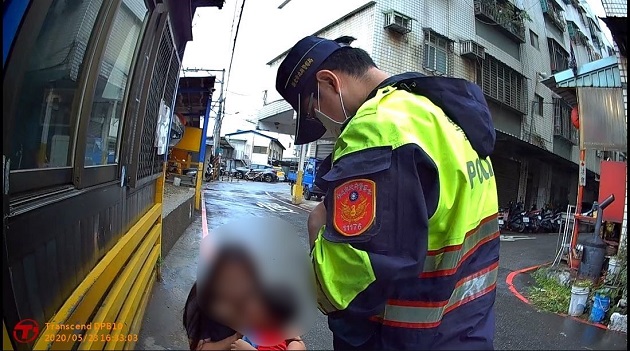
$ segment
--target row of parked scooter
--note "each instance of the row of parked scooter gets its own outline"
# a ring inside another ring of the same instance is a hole
[[[535,204],[528,210],[524,209],[524,204],[521,202],[516,203],[510,202],[507,208],[500,208],[498,219],[500,230],[512,231],[521,233],[526,232],[531,232],[548,233],[559,232],[565,213],[558,209],[553,209],[549,207],[542,209],[537,209]]]

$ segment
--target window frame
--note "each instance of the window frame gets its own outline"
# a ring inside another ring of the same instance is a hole
[[[540,42],[539,37],[534,31],[530,29],[529,31],[530,33],[530,45],[535,48],[535,49],[540,50]],[[537,44],[535,45],[534,46],[534,41]]]
[[[95,23],[86,47],[85,55],[82,63],[83,69],[77,81],[77,86],[71,108],[71,122],[70,151],[68,155],[72,162],[69,166],[64,167],[15,170],[9,172],[9,196],[20,198],[35,193],[44,195],[56,192],[60,189],[79,189],[118,180],[124,160],[124,142],[123,138],[127,131],[128,121],[127,115],[131,89],[137,81],[129,78],[124,95],[116,149],[118,160],[117,164],[84,167],[85,161],[86,136],[99,72],[108,40],[112,32],[115,17],[122,5],[123,0],[104,0],[99,9]],[[27,60],[21,60],[35,44],[48,14],[53,4],[53,0],[38,0],[38,6],[31,6],[25,15],[20,29],[15,38],[11,53],[7,59],[3,86],[10,86],[13,88],[4,90],[3,116],[10,116],[3,120],[4,131],[12,130],[13,124],[18,122],[17,103],[28,65]],[[155,3],[151,0],[143,0],[149,14],[145,18],[134,50],[129,77],[135,78],[140,50],[144,44],[146,31],[151,19],[154,15]],[[9,155],[12,143],[12,134],[4,132],[3,155]]]
[[[38,6],[31,6],[25,15],[22,25],[15,39],[11,54],[7,59],[3,86],[9,86],[13,89],[5,89],[3,98],[7,103],[3,104],[3,115],[8,116],[2,124],[5,131],[13,130],[13,124],[17,122],[17,102],[29,63],[22,59],[34,45],[53,3],[53,0],[38,1]],[[81,98],[84,94],[85,87],[90,82],[89,69],[82,71],[77,83],[77,88],[71,109],[71,123],[70,127],[74,134],[70,136],[70,151],[69,156],[72,161],[70,166],[63,167],[14,170],[9,172],[9,195],[21,194],[48,188],[54,189],[73,184],[73,169],[76,162],[77,147],[78,141],[77,128],[79,121],[79,111],[83,102]],[[94,26],[87,44],[84,59],[82,65],[88,67],[93,63],[95,50],[96,50],[106,22],[107,14],[111,11],[113,2],[104,0],[99,10]],[[4,132],[3,152],[4,156],[10,154],[12,142],[12,133]]]
[[[425,28],[423,32],[423,44],[422,67],[426,70],[442,75],[447,76],[451,76],[452,65],[451,61],[453,52],[452,48],[453,42],[447,37],[443,36],[429,28]],[[445,72],[440,71],[437,66],[438,66],[437,62],[438,52],[443,52],[445,55]],[[433,49],[433,67],[429,67],[429,49]],[[446,43],[444,47],[440,47],[438,40],[442,40]],[[430,40],[435,37],[435,44]]]
[[[93,101],[98,79],[106,48],[113,31],[113,26],[117,15],[123,5],[123,0],[112,0],[115,7],[108,15],[107,31],[99,43],[96,62],[90,66],[90,84],[84,92],[89,97],[84,100],[83,108],[79,116],[79,123],[77,136],[79,141],[75,152],[74,172],[73,183],[79,189],[113,181],[119,180],[124,162],[121,154],[122,150],[123,128],[126,124],[128,107],[132,89],[131,85],[135,83],[132,79],[128,79],[121,104],[122,108],[118,129],[115,153],[118,159],[118,163],[92,166],[85,166],[85,153],[87,145],[87,136],[93,105]],[[143,20],[141,31],[135,46],[128,77],[134,78],[137,67],[138,58],[142,48],[145,34],[151,17],[151,7],[144,1],[148,13]]]
[[[534,100],[538,105],[537,107],[536,105],[535,113],[540,116],[543,116],[544,114],[544,97],[541,96],[537,94],[534,94]]]

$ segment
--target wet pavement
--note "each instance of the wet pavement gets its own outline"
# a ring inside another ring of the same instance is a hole
[[[523,236],[502,236],[496,307],[497,312],[495,349],[584,349],[588,350],[605,349],[627,349],[627,334],[608,331],[561,316],[542,312],[516,298],[508,289],[506,278],[510,272],[551,261],[556,250],[557,235],[527,235]],[[198,247],[201,236],[201,216],[197,216],[193,223],[182,236],[162,263],[162,280],[154,286],[136,349],[144,350],[187,350],[187,341],[182,325],[183,306],[190,288],[195,278]],[[216,182],[205,185],[205,198],[208,228],[211,230],[236,218],[246,216],[273,216],[281,218],[293,225],[299,234],[306,255],[308,251],[306,224],[308,212],[318,202],[306,201],[298,207],[290,203],[289,185],[285,183],[270,184],[241,181],[237,182]],[[323,315],[318,315],[311,330],[303,337],[309,350],[332,350],[332,336]]]

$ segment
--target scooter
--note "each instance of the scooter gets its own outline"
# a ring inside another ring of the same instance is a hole
[[[214,171],[213,172],[213,167],[210,163],[206,169],[204,176],[205,181],[209,181],[213,179]]]
[[[549,233],[558,232],[560,225],[562,217],[562,212],[557,210],[553,210],[550,208],[546,208],[542,213],[542,218],[540,222],[539,231],[542,232]]]
[[[258,181],[262,181],[263,179],[262,174],[263,176],[263,172],[262,171],[258,171],[250,170],[246,173],[244,178],[247,180]]]
[[[527,215],[527,211],[524,211],[523,207],[523,203],[516,203],[510,211],[510,216],[507,228],[510,230],[522,233],[525,231],[530,220]]]
[[[527,212],[526,216],[529,217],[529,221],[526,221],[526,229],[530,232],[538,232],[538,231],[540,227],[540,223],[542,220],[542,210],[538,209],[537,209],[536,205],[533,205],[531,209]]]
[[[510,210],[509,208],[500,208],[498,214],[498,220],[499,230],[503,230],[507,227]]]

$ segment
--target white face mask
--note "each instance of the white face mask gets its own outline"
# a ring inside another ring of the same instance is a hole
[[[347,122],[349,118],[346,111],[341,93],[339,95],[341,106],[345,117],[344,121],[340,122],[335,120],[327,115],[321,111],[321,107],[319,102],[320,97],[319,90],[319,82],[317,88],[318,92],[317,99],[318,104],[318,108],[314,109],[315,115],[322,124],[323,124],[327,131],[331,133],[335,139],[339,137],[342,131],[343,125]]]

